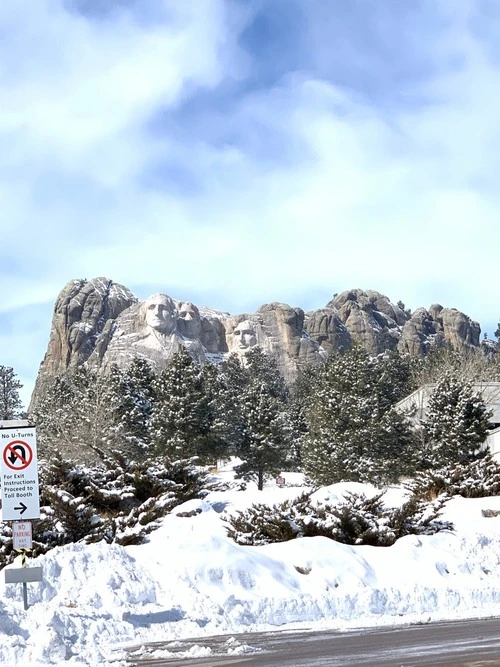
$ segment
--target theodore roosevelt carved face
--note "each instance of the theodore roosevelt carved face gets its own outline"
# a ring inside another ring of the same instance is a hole
[[[157,292],[146,299],[145,304],[145,317],[147,326],[152,329],[166,335],[170,334],[175,330],[176,326],[177,313],[174,302],[169,296]]]

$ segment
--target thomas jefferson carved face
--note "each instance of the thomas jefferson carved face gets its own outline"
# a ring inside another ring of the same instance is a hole
[[[233,334],[235,341],[235,345],[238,350],[246,350],[256,345],[257,343],[257,335],[254,326],[248,320],[244,320],[237,325],[233,332]]]
[[[180,333],[185,336],[191,338],[199,338],[201,333],[201,322],[198,308],[192,302],[183,302],[178,305],[179,318],[177,323]]]
[[[173,300],[165,294],[158,293],[149,297],[145,302],[145,314],[146,324],[151,328],[163,334],[169,334],[173,332],[176,326],[176,320],[177,312]]]

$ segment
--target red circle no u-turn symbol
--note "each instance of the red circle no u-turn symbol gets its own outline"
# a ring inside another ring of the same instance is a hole
[[[31,447],[27,442],[20,440],[15,440],[8,443],[5,447],[3,453],[3,460],[6,466],[11,469],[16,471],[27,469],[33,460],[33,451]]]

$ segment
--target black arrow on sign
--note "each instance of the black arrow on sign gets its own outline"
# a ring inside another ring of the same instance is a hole
[[[27,509],[27,507],[21,500],[20,505],[21,506],[15,507],[14,506],[14,510],[20,510],[20,514],[22,515]]]
[[[13,465],[15,464],[18,458],[20,458],[24,464],[26,461],[26,453],[25,448],[21,445],[14,445],[14,446],[10,448],[11,452],[10,456],[8,457],[10,461]],[[20,455],[21,456],[16,456],[13,450],[15,450],[19,451]]]

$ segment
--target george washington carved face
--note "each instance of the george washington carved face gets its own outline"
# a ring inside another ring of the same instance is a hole
[[[147,326],[154,330],[166,335],[172,333],[176,327],[177,311],[174,302],[168,295],[157,293],[150,296],[144,303],[145,311],[145,318]]]

